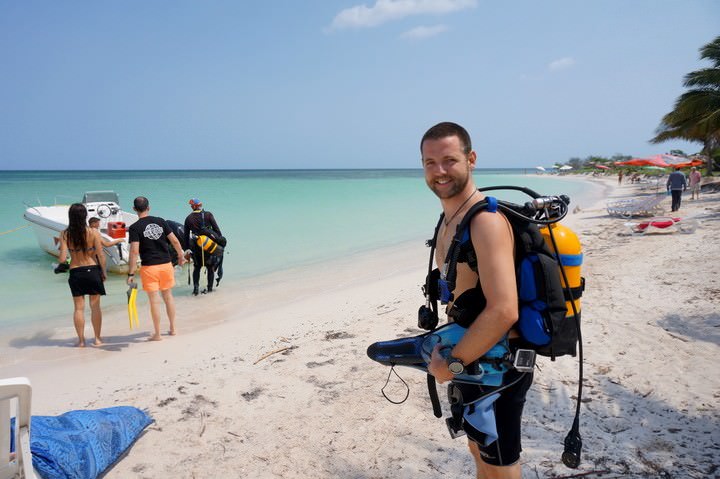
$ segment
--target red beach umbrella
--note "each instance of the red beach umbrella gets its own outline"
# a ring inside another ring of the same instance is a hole
[[[601,169],[606,170],[610,169],[610,167],[603,165],[593,165],[597,168]]]
[[[670,165],[661,158],[665,155],[657,155],[647,158],[633,158],[630,160],[619,162],[615,162],[616,165],[621,166],[650,166],[669,167]]]
[[[671,163],[670,166],[677,169],[684,168],[688,168],[694,166],[699,166],[704,164],[704,161],[696,159],[680,163]]]
[[[704,163],[703,161],[698,159],[690,159],[686,157],[666,154],[659,154],[646,158],[633,158],[629,160],[621,162],[615,162],[616,165],[623,166],[656,166],[664,168],[671,167],[678,169],[693,166],[698,166]]]

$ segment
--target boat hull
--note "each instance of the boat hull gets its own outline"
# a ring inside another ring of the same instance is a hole
[[[57,205],[53,206],[28,207],[23,216],[31,225],[40,249],[56,257],[60,255],[60,235],[67,227],[67,213],[69,206],[65,205]],[[116,245],[104,247],[103,251],[106,257],[106,268],[109,273],[123,274],[128,272],[129,246],[129,240],[127,232],[124,241]],[[125,222],[128,226],[137,220],[137,216],[126,212],[118,212],[118,219]],[[112,238],[101,229],[101,236],[106,241],[111,241],[117,238]]]

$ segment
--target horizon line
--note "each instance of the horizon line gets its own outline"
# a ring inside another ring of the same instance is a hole
[[[401,167],[383,168],[368,167],[364,168],[160,168],[138,169],[126,170],[128,169],[21,169],[0,169],[0,172],[89,172],[95,171],[100,172],[124,172],[122,173],[149,171],[235,171],[396,171],[423,170],[423,167]],[[512,170],[535,169],[535,167],[493,167],[475,168],[475,170]]]

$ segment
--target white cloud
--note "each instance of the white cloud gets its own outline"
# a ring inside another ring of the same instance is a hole
[[[419,26],[405,32],[401,34],[401,38],[414,40],[417,39],[422,39],[432,37],[440,34],[448,30],[446,25],[438,24],[440,25],[428,26]]]
[[[547,65],[550,71],[557,71],[567,69],[571,67],[575,64],[575,60],[570,57],[566,57],[553,61]]]
[[[470,8],[477,6],[477,0],[376,0],[375,4],[369,7],[365,4],[359,5],[343,10],[335,16],[329,29],[362,28],[374,27],[387,22],[404,18],[415,15],[428,14],[440,15]]]

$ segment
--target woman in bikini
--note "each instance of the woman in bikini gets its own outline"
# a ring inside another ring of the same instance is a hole
[[[68,212],[69,222],[68,228],[62,232],[60,240],[60,264],[64,264],[70,254],[69,286],[73,297],[74,307],[73,321],[78,337],[78,347],[85,347],[84,331],[85,321],[84,317],[85,295],[90,296],[91,320],[94,332],[94,346],[103,345],[101,338],[102,313],[100,306],[100,296],[106,294],[104,286],[105,274],[105,257],[102,247],[100,232],[87,226],[87,210],[83,204],[77,203],[71,205]]]

